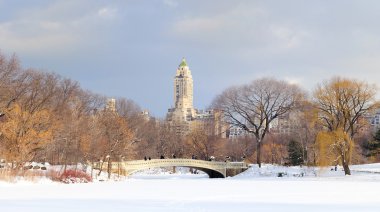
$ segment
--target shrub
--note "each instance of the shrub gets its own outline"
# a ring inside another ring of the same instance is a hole
[[[92,182],[92,177],[88,174],[80,170],[75,170],[69,169],[65,171],[59,176],[59,181],[66,183],[85,183]]]
[[[0,169],[0,181],[13,182],[17,181],[16,180],[16,172],[12,171],[14,170],[4,169]]]
[[[60,182],[61,182],[61,180],[60,176],[61,176],[59,171],[51,170],[49,170],[46,175],[46,177],[47,177],[53,181]]]
[[[12,182],[16,182],[19,180],[25,180],[29,181],[36,182],[42,178],[46,176],[46,173],[42,171],[36,170],[31,170],[13,169],[0,169],[0,181]]]

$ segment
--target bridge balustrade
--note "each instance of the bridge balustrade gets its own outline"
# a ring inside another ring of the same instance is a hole
[[[188,167],[198,169],[203,171],[207,173],[211,177],[221,177],[232,176],[242,172],[248,168],[247,164],[243,162],[227,162],[209,161],[190,159],[154,159],[150,160],[141,160],[118,162],[112,162],[112,170],[114,171],[122,169],[124,174],[129,175],[136,171],[150,168],[165,167]],[[96,163],[94,167],[100,169],[100,163]],[[103,169],[107,169],[107,163],[103,163]]]

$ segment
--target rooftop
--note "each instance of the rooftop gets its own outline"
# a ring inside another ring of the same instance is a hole
[[[186,62],[185,58],[183,58],[179,66],[179,67],[188,66]]]

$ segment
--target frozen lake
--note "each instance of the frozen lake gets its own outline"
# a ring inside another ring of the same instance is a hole
[[[380,211],[380,178],[378,174],[355,174],[351,176],[335,176],[328,174],[322,177],[253,177],[249,173],[236,178],[218,179],[209,179],[201,175],[173,175],[155,176],[141,175],[133,179],[129,179],[119,182],[100,182],[85,184],[60,184],[44,181],[38,183],[22,182],[14,184],[0,182],[0,211],[34,211],[38,212],[79,211],[187,211],[317,211]]]

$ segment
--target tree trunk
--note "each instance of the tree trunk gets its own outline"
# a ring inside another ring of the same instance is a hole
[[[120,162],[121,163],[119,160],[118,165],[118,178],[120,178],[120,173],[121,175],[120,171],[121,172]]]
[[[91,177],[93,178],[94,177],[93,172],[94,162],[92,160],[91,165]]]
[[[260,169],[261,167],[261,141],[262,140],[258,139],[257,144],[257,163],[259,167]]]
[[[67,168],[67,157],[65,157],[64,167],[64,171],[62,172],[65,172]]]
[[[349,143],[347,151],[346,149],[342,154],[341,152],[342,161],[342,165],[344,169],[345,175],[351,175],[351,170],[350,172],[349,164],[351,160],[351,155],[350,148],[351,150],[351,146]]]
[[[99,176],[100,176],[102,171],[103,171],[103,165],[106,158],[105,156],[102,161],[99,162],[100,166],[99,168],[100,168],[98,175]]]
[[[348,165],[344,160],[342,163],[342,165],[344,169],[345,175],[351,175],[351,173],[350,169]]]
[[[111,172],[112,166],[110,156],[108,159],[108,165],[107,169],[108,173],[108,178],[109,180],[111,176]]]
[[[274,139],[272,138],[271,154],[271,163],[273,166],[274,162],[274,153],[275,155],[274,150]]]

